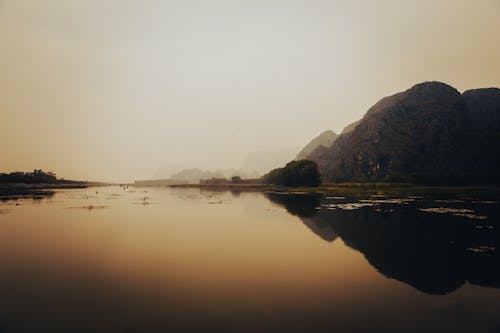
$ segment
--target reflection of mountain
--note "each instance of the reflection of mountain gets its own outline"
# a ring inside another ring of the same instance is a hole
[[[476,222],[466,218],[442,214],[433,214],[417,211],[417,204],[401,205],[392,205],[384,204],[384,208],[390,208],[391,212],[377,210],[377,207],[366,207],[355,210],[328,209],[314,210],[315,215],[302,216],[292,212],[303,211],[306,206],[317,207],[320,201],[324,203],[326,199],[281,195],[277,201],[275,196],[268,196],[271,201],[284,205],[289,212],[300,217],[309,228],[326,240],[334,240],[328,235],[338,235],[349,246],[364,254],[369,263],[385,276],[399,280],[429,294],[444,294],[456,290],[466,282],[478,285],[500,288],[500,260],[497,249],[499,244],[499,231],[483,221]],[[490,221],[496,221],[499,216],[498,208],[485,208]]]
[[[337,237],[337,235],[332,227],[324,217],[321,212],[318,214],[316,209],[320,203],[321,195],[317,194],[310,194],[306,195],[298,194],[291,194],[269,193],[265,195],[273,202],[283,205],[291,215],[300,217],[303,223],[312,231],[323,239],[330,242],[334,241]]]

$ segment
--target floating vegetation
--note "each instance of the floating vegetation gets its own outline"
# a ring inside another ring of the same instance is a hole
[[[477,229],[486,229],[491,230],[495,228],[491,225],[478,225],[474,227]]]
[[[134,204],[138,205],[142,205],[144,206],[149,205],[154,203],[152,202],[146,201],[143,201],[139,202],[134,202]]]
[[[380,212],[391,213],[395,211],[394,209],[384,209],[378,208],[374,211]]]
[[[138,199],[140,201],[133,203],[135,204],[139,204],[144,206],[152,204],[152,202],[148,200],[151,199],[150,197],[146,196],[143,197]],[[146,191],[143,192],[146,193]]]
[[[463,200],[454,199],[456,200],[434,200],[434,202],[439,203],[462,203],[466,202]]]
[[[473,252],[477,253],[486,254],[492,254],[494,253],[496,249],[495,247],[487,246],[480,246],[476,247],[466,248],[465,251]]]
[[[468,218],[473,219],[485,220],[489,218],[487,216],[483,216],[467,213],[457,213],[452,215],[457,216],[459,216]]]
[[[71,198],[80,199],[84,199],[88,198],[88,195],[83,193],[66,193],[65,192],[64,197]]]
[[[335,200],[342,200],[347,199],[343,196],[327,196],[326,199]]]
[[[92,210],[103,209],[108,208],[107,206],[99,205],[85,205],[87,206],[82,206],[70,207],[67,209],[82,209],[91,211]]]
[[[208,204],[222,204],[225,202],[221,200],[217,200],[219,201],[208,201]]]
[[[451,208],[441,207],[435,207],[433,208],[419,208],[420,211],[432,213],[446,214],[451,213],[451,214],[464,213],[474,213],[474,210],[466,209]]]
[[[376,200],[369,199],[361,200],[359,201],[365,203],[380,204],[392,204],[405,205],[410,203],[411,202],[415,201],[415,199],[407,198],[399,198],[397,199],[374,199]]]
[[[371,203],[343,203],[341,204],[323,204],[322,206],[330,210],[340,209],[343,210],[355,210],[364,207],[369,207],[374,205]]]
[[[437,207],[433,208],[419,208],[419,210],[424,212],[431,213],[446,214],[450,214],[454,216],[463,217],[471,219],[475,219],[484,220],[489,218],[486,216],[482,216],[474,214],[472,214],[476,211],[469,209],[450,208],[440,207]]]
[[[483,201],[473,201],[473,203],[482,204],[497,204],[500,202],[496,201],[492,201],[487,200]]]
[[[0,214],[7,214],[11,212],[11,210],[9,209],[0,209]]]

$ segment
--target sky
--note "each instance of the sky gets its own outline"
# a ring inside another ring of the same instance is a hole
[[[50,170],[67,179],[106,181],[128,181],[153,177],[161,170],[195,166],[206,169],[239,168],[248,155],[260,151],[299,148],[326,129],[340,132],[344,126],[358,119],[381,98],[409,88],[419,82],[437,80],[450,84],[460,91],[484,87],[500,87],[500,0],[426,0],[414,1],[386,0],[372,1],[300,0],[0,0],[0,172],[40,169]]]

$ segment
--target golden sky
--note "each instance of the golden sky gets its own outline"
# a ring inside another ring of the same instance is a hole
[[[245,156],[257,150],[301,147],[326,128],[339,132],[345,125],[359,118],[381,97],[406,89],[420,81],[439,80],[452,85],[461,91],[472,88],[500,86],[500,0],[347,1],[323,0],[216,0],[212,1],[172,0],[0,0],[0,172],[40,168],[54,171],[60,176],[76,179],[122,181],[152,177],[163,165],[209,168],[239,168]]]

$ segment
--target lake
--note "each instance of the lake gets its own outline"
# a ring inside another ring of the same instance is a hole
[[[70,189],[38,194],[0,197],[0,332],[345,332],[500,332],[500,262],[498,250],[500,239],[500,197],[495,194],[385,194],[380,192],[357,194],[292,194],[164,188],[125,188],[116,186],[81,189]]]

